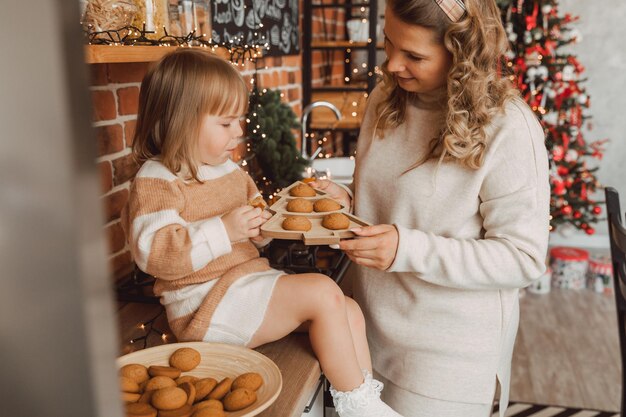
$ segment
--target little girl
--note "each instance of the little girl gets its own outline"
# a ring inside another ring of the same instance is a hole
[[[156,277],[154,289],[166,309],[169,325],[179,341],[200,341],[230,343],[252,348],[279,339],[295,330],[307,331],[324,373],[331,383],[336,410],[341,417],[400,416],[380,400],[382,384],[371,377],[371,363],[363,316],[356,302],[345,296],[335,282],[326,276],[318,274],[289,275],[271,268],[255,247],[264,243],[259,228],[269,217],[268,213],[246,203],[260,194],[252,179],[229,158],[243,132],[240,122],[248,107],[248,92],[244,81],[238,71],[227,62],[203,51],[182,48],[166,56],[147,73],[141,85],[136,132],[132,152],[143,164],[131,186],[129,200],[122,219],[134,259],[140,269]]]

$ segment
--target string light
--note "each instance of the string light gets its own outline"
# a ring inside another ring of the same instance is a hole
[[[137,327],[146,333],[142,334],[144,335],[129,340],[129,344],[133,346],[139,342],[143,342],[141,349],[145,349],[148,345],[148,340],[151,334],[158,334],[162,341],[166,343],[168,335],[164,332],[160,330],[155,326],[155,322],[162,316],[165,310],[162,307],[159,312],[154,316],[148,320],[144,322],[139,323]]]
[[[255,62],[259,55],[258,51],[262,44],[265,49],[269,49],[269,44],[265,36],[257,37],[252,44],[244,42],[242,37],[236,39],[231,39],[227,42],[215,42],[211,39],[207,39],[207,34],[196,35],[197,28],[185,36],[177,36],[169,34],[167,29],[163,26],[164,36],[157,39],[153,39],[146,36],[157,32],[146,30],[144,21],[141,29],[131,25],[114,30],[94,31],[92,25],[87,25],[82,28],[89,45],[129,46],[144,45],[166,47],[170,46],[189,47],[193,45],[201,47],[210,47],[213,52],[218,48],[226,49],[230,56],[229,61],[237,66],[244,66],[246,61]]]

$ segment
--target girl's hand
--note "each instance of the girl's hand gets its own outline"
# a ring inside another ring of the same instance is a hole
[[[254,237],[259,236],[260,232],[260,226],[268,219],[264,219],[262,215],[262,209],[247,205],[236,208],[223,216],[221,217],[222,221],[225,227],[231,242],[235,242]]]
[[[329,197],[338,201],[348,209],[350,209],[351,205],[351,198],[347,191],[344,188],[329,180],[323,179],[318,179],[308,184],[311,186],[322,191],[326,192]]]
[[[272,215],[273,214],[266,210],[263,210],[261,214],[262,223],[260,224],[262,225],[268,221],[272,216]],[[254,242],[259,243],[263,242],[266,238],[265,238],[260,234],[257,236],[250,239]],[[271,240],[271,238],[267,241]]]
[[[399,240],[398,230],[392,225],[382,224],[373,226],[351,229],[359,238],[346,240],[342,240],[339,244],[339,248],[344,251],[351,260],[357,264],[381,270],[387,270],[392,264],[396,256]]]

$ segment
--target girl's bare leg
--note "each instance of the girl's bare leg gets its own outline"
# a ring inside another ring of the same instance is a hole
[[[371,363],[365,337],[365,326],[360,310],[354,301],[347,301],[340,288],[328,277],[318,274],[281,275],[276,285],[262,324],[249,343],[249,347],[255,347],[281,338],[295,330],[304,323],[309,322],[308,327],[309,335],[313,349],[327,378],[336,389],[342,391],[349,391],[359,386],[363,381],[362,368],[371,369]],[[350,327],[355,327],[355,335],[360,339],[356,344]],[[351,323],[348,318],[349,311],[352,321]]]

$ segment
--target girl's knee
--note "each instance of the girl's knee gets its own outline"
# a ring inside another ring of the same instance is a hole
[[[315,274],[314,281],[314,288],[312,289],[319,303],[328,309],[341,309],[345,308],[345,297],[340,287],[330,278],[321,274]]]
[[[364,316],[360,307],[357,302],[353,299],[346,296],[345,299],[348,318],[352,331],[358,330],[359,331],[364,331],[366,326]]]

